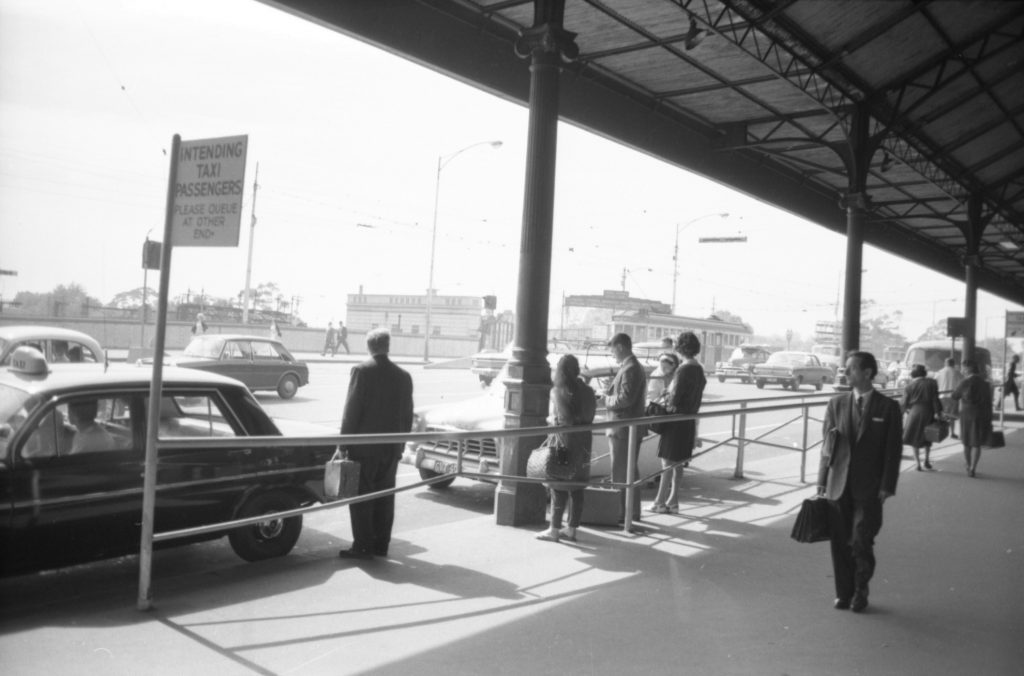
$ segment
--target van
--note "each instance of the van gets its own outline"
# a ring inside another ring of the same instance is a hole
[[[930,377],[934,377],[937,371],[944,367],[946,359],[952,356],[955,360],[958,367],[962,364],[962,343],[957,344],[954,351],[950,340],[940,340],[917,341],[909,346],[900,366],[900,371],[896,382],[897,387],[903,387],[911,380],[910,373],[915,364],[923,364],[926,368]],[[987,380],[991,380],[991,353],[985,348],[975,346],[974,357],[978,365],[979,373]]]

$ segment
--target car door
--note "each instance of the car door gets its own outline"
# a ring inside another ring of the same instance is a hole
[[[141,503],[143,455],[132,434],[131,396],[123,393],[65,395],[47,403],[34,413],[15,443],[10,485],[13,503],[11,522],[15,550],[35,568],[57,566],[131,551],[138,544],[135,524]],[[71,424],[68,408],[83,406],[95,410],[96,433],[89,434]],[[89,443],[80,443],[88,435]]]
[[[225,342],[220,358],[214,370],[219,373],[240,380],[251,388],[255,385],[252,376],[252,355],[250,341],[241,339],[233,339]]]
[[[270,341],[259,341],[253,340],[251,346],[253,359],[251,367],[251,376],[254,384],[250,389],[275,389],[287,365],[282,355],[278,352],[274,343]]]

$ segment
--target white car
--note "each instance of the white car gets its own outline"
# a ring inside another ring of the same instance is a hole
[[[13,325],[0,327],[0,365],[8,365],[15,349],[22,346],[32,347],[40,351],[49,363],[70,362],[91,362],[96,363],[104,361],[104,353],[99,342],[87,334],[80,331],[59,327],[40,325]]]

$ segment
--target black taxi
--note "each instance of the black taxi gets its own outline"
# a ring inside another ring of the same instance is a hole
[[[10,575],[139,552],[144,460],[151,369],[137,366],[89,364],[48,364],[39,350],[19,347],[9,367],[0,372],[0,574]],[[324,465],[333,453],[333,447],[282,447],[222,450],[173,448],[174,437],[235,437],[283,435],[328,436],[334,432],[304,422],[271,420],[244,384],[223,376],[169,366],[164,372],[158,436],[167,440],[158,457],[155,526],[156,533],[287,510],[321,501]],[[244,559],[254,561],[287,554],[294,547],[302,527],[301,515],[283,519],[271,519],[228,532],[231,548]],[[213,539],[224,535],[222,531],[195,539]],[[185,544],[184,540],[171,540],[166,545]]]

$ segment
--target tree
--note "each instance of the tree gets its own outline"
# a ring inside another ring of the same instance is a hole
[[[158,301],[158,292],[148,287],[140,287],[116,294],[111,300],[109,304],[114,307],[124,309],[133,309],[140,308],[143,302],[144,288],[145,290],[145,301],[147,306],[151,308],[155,307]]]
[[[23,313],[28,314],[46,316],[66,316],[70,317],[87,316],[90,307],[97,308],[102,307],[100,300],[89,295],[81,285],[74,283],[68,285],[59,285],[49,292],[45,293],[19,292],[14,299],[14,303],[19,303]]]
[[[947,331],[947,321],[945,318],[938,321],[919,336],[918,340],[923,340],[944,339],[948,338]]]

